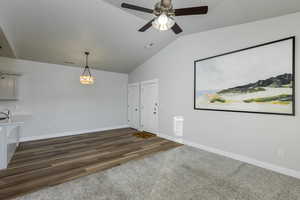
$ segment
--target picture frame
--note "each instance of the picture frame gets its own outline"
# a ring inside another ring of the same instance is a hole
[[[194,61],[194,110],[234,112],[265,114],[284,115],[295,116],[295,40],[295,36],[290,37],[245,48]]]

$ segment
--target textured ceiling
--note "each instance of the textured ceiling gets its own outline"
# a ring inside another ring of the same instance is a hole
[[[150,0],[87,0],[28,0],[24,1],[18,0],[0,0],[0,24],[12,47],[17,58],[50,63],[80,66],[84,63],[83,52],[87,50],[91,51],[90,64],[92,68],[125,73],[129,72],[148,59],[179,36],[175,36],[171,31],[161,32],[151,29],[144,33],[136,31],[154,16],[120,8],[120,3],[125,2],[152,8],[156,1]],[[191,0],[173,0],[174,8],[204,5],[209,5],[209,13],[205,16],[199,16],[177,17],[176,20],[184,30],[181,35],[249,22],[296,12],[300,11],[300,0],[294,0]],[[153,48],[144,48],[148,43],[154,43]],[[72,62],[75,64],[68,64],[64,62]],[[0,37],[0,44],[3,42]]]

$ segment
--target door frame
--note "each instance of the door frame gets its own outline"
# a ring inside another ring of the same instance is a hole
[[[157,123],[157,130],[155,132],[156,135],[159,136],[159,121],[160,111],[159,106],[160,108],[159,95],[159,79],[151,79],[153,80],[149,80],[140,82],[140,90],[142,91],[143,85],[150,84],[152,83],[157,85],[157,100],[158,106]],[[141,125],[142,119],[141,109],[142,99],[142,93],[141,91],[140,93],[140,123]],[[140,126],[140,130],[143,131],[143,127]]]
[[[127,122],[129,126],[130,124],[128,122],[129,119],[128,118],[129,113],[128,112],[129,103],[128,100],[129,95],[128,97],[128,92],[130,87],[134,87],[137,86],[138,88],[138,122],[137,129],[140,130],[141,126],[140,128],[141,122],[141,108],[140,110],[141,106],[140,107],[141,103],[141,86],[139,82],[135,83],[131,83],[127,85]]]

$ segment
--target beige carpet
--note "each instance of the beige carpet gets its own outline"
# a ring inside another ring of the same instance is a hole
[[[183,146],[172,150],[154,155],[141,160],[133,161],[115,168],[60,185],[33,193],[18,199],[19,200],[296,200],[300,199],[300,180],[279,174],[260,168],[190,147]]]

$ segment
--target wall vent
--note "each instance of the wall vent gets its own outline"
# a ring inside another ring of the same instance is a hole
[[[183,135],[183,126],[184,118],[181,116],[175,116],[173,120],[173,123],[174,135],[178,137],[182,137]]]

